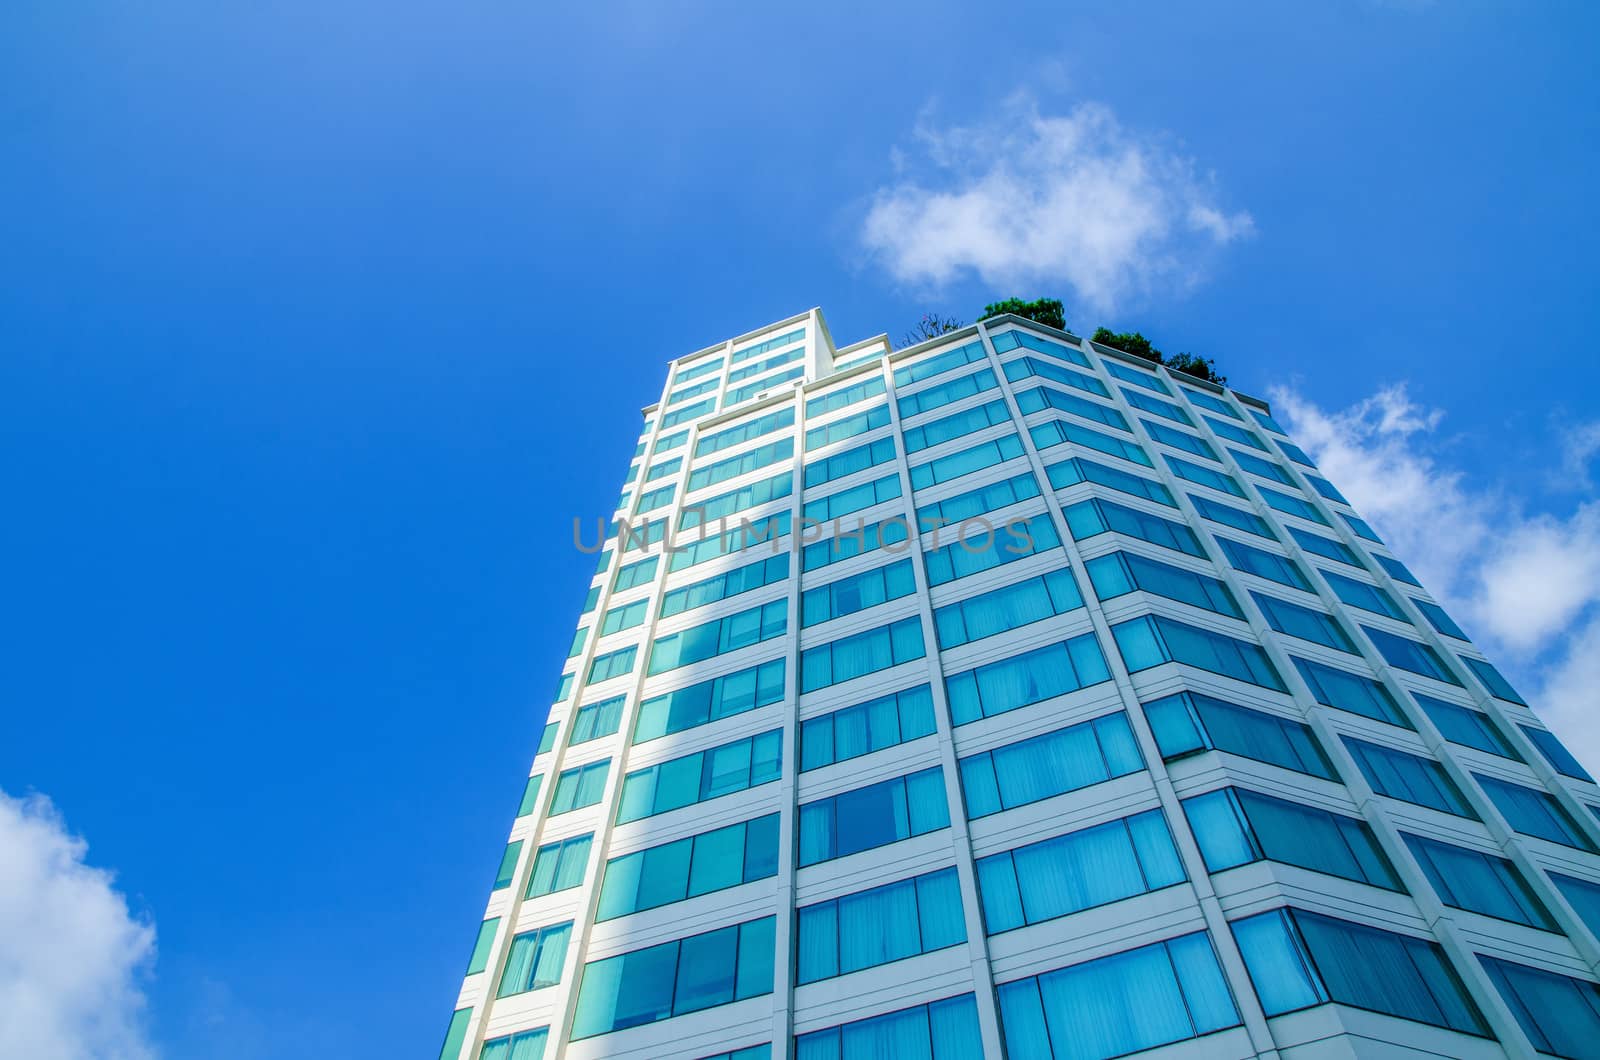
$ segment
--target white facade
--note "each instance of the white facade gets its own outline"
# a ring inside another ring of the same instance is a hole
[[[639,530],[663,520],[671,536],[628,550],[608,542],[498,879],[440,1059],[799,1057],[1003,1056],[1370,1057],[1600,1056],[1600,792],[1448,620],[1272,421],[1264,403],[1019,318],[999,317],[894,353],[884,337],[837,350],[816,310],[675,361],[646,423],[617,515]],[[688,509],[715,500],[738,550],[714,556]],[[783,517],[775,542],[751,541],[739,527]],[[833,553],[817,552],[861,525],[889,527]],[[927,507],[944,501],[949,526],[934,540]],[[735,674],[734,679],[667,702],[658,697]]]

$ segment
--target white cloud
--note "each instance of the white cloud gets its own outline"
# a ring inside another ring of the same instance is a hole
[[[1024,285],[1070,285],[1076,303],[1105,313],[1130,296],[1162,288],[1186,288],[1199,280],[1214,249],[1251,233],[1254,224],[1247,212],[1229,212],[1217,204],[1213,183],[1161,136],[1142,136],[1124,128],[1106,105],[1081,103],[1062,116],[1043,115],[1031,95],[1017,94],[987,123],[938,129],[924,116],[916,132],[922,158],[896,148],[892,153],[899,181],[876,192],[860,233],[863,246],[901,283],[940,286],[970,270],[993,288],[1011,293]]]
[[[1587,494],[1564,513],[1528,513],[1526,502],[1497,488],[1475,486],[1447,463],[1448,447],[1438,434],[1444,413],[1419,407],[1402,386],[1390,386],[1343,411],[1327,412],[1292,390],[1278,389],[1271,395],[1275,409],[1324,471],[1393,549],[1585,762],[1600,766],[1600,713],[1594,710],[1595,689],[1600,687],[1600,500],[1586,481]],[[1600,423],[1566,430],[1568,462],[1585,463],[1595,450],[1589,439],[1600,437]]]
[[[68,833],[60,816],[48,799],[37,794],[20,800],[0,791],[0,984],[0,1058],[7,1060],[147,1060],[156,1056],[143,1027],[145,999],[141,983],[155,952],[155,927],[134,917],[108,872],[85,864],[86,842]]]

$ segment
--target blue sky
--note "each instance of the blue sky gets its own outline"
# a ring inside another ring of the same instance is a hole
[[[570,518],[607,512],[667,359],[819,304],[839,342],[905,330],[924,310],[970,318],[996,296],[1059,294],[1074,328],[1140,328],[1163,348],[1211,355],[1239,389],[1272,398],[1366,513],[1593,764],[1600,741],[1587,718],[1600,670],[1600,518],[1590,460],[1600,448],[1595,248],[1600,220],[1600,25],[1591,5],[1377,3],[959,6],[568,5],[331,2],[66,5],[22,0],[0,11],[0,415],[5,587],[0,839],[20,866],[0,899],[0,934],[56,999],[0,1039],[0,1055],[141,1057],[434,1056],[593,562],[570,549]]]

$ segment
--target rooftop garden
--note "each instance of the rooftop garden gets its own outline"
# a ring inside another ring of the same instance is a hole
[[[1226,385],[1226,377],[1216,371],[1214,360],[1186,352],[1166,355],[1139,331],[1115,332],[1101,325],[1090,337],[1095,343],[1165,366],[1170,370],[1221,385]],[[1013,297],[985,306],[979,320],[1005,314],[1012,314],[1061,330],[1067,330],[1063,303],[1060,299],[1043,298],[1027,301]],[[927,313],[903,337],[902,346],[911,346],[965,326],[959,319]]]

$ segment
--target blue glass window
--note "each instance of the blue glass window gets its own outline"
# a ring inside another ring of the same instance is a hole
[[[618,730],[626,696],[618,696],[580,707],[575,716],[569,741],[570,747],[614,734]]]
[[[1070,394],[1048,385],[1041,384],[1022,391],[1017,395],[1018,408],[1025,416],[1050,408],[1055,409],[1112,427],[1118,430],[1131,433],[1131,429],[1122,414],[1113,407]]]
[[[987,356],[982,341],[974,341],[961,346],[944,350],[910,361],[894,371],[894,381],[897,388],[909,385],[956,368],[986,360]]]
[[[700,437],[693,452],[696,457],[729,449],[761,436],[792,427],[795,422],[795,410],[791,406],[744,422],[738,425],[716,433]]]
[[[1409,621],[1392,596],[1385,590],[1370,583],[1325,570],[1319,569],[1320,574],[1340,600],[1348,605],[1404,622]]]
[[[1317,464],[1302,449],[1286,441],[1279,440],[1275,443],[1281,451],[1293,461],[1306,467],[1315,468]]]
[[[1278,540],[1267,522],[1253,513],[1191,493],[1188,496],[1199,514],[1206,519],[1257,536],[1272,540]]]
[[[1183,800],[1183,807],[1209,872],[1215,873],[1264,859],[1394,891],[1405,891],[1366,821],[1232,786]]]
[[[1000,527],[992,527],[978,519],[978,529],[964,522],[955,529],[956,542],[924,553],[929,584],[934,587],[1060,546],[1060,541],[1049,514],[1032,516],[1013,518]]]
[[[1062,643],[1054,644],[946,677],[947,695],[953,723],[957,726],[1017,709],[1109,680],[1110,675],[1094,634],[1086,633]]]
[[[805,414],[809,421],[814,416],[825,416],[831,412],[837,412],[841,408],[875,397],[883,392],[883,376],[873,375],[850,384],[814,397],[805,404]]]
[[[605,636],[641,625],[648,612],[648,600],[640,600],[607,610],[600,631],[600,636]]]
[[[902,421],[996,388],[999,384],[994,370],[986,367],[975,372],[959,376],[908,395],[898,397],[898,410]]]
[[[720,385],[720,380],[707,380],[707,381],[688,386],[674,391],[669,394],[666,404],[669,408],[684,401],[710,393],[718,389]]]
[[[1086,481],[1173,508],[1178,507],[1170,491],[1162,484],[1116,468],[1083,458],[1069,458],[1044,467],[1048,478],[1053,488],[1062,489],[1080,482]]]
[[[790,351],[772,356],[731,371],[728,376],[728,383],[733,384],[774,369],[779,368],[798,360],[804,356],[804,347],[797,347]]]
[[[1278,511],[1327,526],[1327,520],[1316,507],[1301,497],[1289,495],[1257,484],[1257,489],[1268,506]]]
[[[1264,427],[1281,435],[1287,435],[1287,433],[1269,413],[1252,408],[1248,410],[1253,418]]]
[[[440,1060],[458,1060],[464,1042],[469,1021],[473,1010],[469,1007],[455,1010],[447,1028],[447,1033],[440,1054]],[[541,1053],[532,1058],[538,1060],[542,1055],[542,1043]]]
[[[799,862],[802,866],[820,863],[948,827],[949,815],[942,768],[935,767],[800,805],[799,812]]]
[[[1244,471],[1290,487],[1296,486],[1294,479],[1284,468],[1274,462],[1229,448],[1229,452]]]
[[[1407,568],[1396,559],[1376,553],[1372,553],[1372,558],[1378,562],[1391,576],[1397,580],[1420,587],[1421,583],[1416,578]]]
[[[1129,382],[1154,392],[1170,395],[1171,391],[1164,382],[1153,374],[1134,369],[1111,359],[1105,359],[1102,364],[1110,374],[1120,380]]]
[[[1187,878],[1161,810],[1151,810],[978,859],[975,865],[987,934],[991,935],[1063,916],[1183,882]]]
[[[1433,722],[1447,741],[1474,748],[1496,756],[1518,761],[1522,760],[1488,716],[1476,710],[1411,691],[1411,695]]]
[[[1190,427],[1195,426],[1187,413],[1176,404],[1122,387],[1121,392],[1130,405],[1136,408]]]
[[[1140,419],[1146,430],[1155,441],[1214,461],[1218,459],[1215,451],[1208,442],[1195,435],[1166,426],[1147,419]]]
[[[645,481],[650,482],[678,472],[682,465],[683,461],[682,457],[675,457],[651,464],[645,475]]]
[[[982,1054],[983,1049],[974,994],[963,995],[863,1019],[798,1036],[795,1041],[795,1060],[895,1060],[900,1057],[915,1060],[969,1060]]]
[[[584,967],[571,1034],[573,1041],[642,1025],[773,992],[775,917],[767,917],[587,963]]]
[[[523,840],[516,840],[506,845],[496,876],[492,889],[496,891],[508,888],[513,881],[517,864],[523,844]]]
[[[846,637],[800,652],[800,692],[811,692],[926,656],[920,617],[909,618]]]
[[[774,781],[780,776],[782,753],[782,730],[774,730],[630,772],[624,778],[616,820],[620,824],[660,814]]]
[[[1594,779],[1552,732],[1521,723],[1520,727],[1539,752],[1556,771],[1563,775],[1594,784]]]
[[[1592,1057],[1600,1037],[1600,988],[1595,983],[1480,955],[1481,964],[1536,1049],[1543,1053],[1566,1057]]]
[[[1492,664],[1485,661],[1463,656],[1458,656],[1467,666],[1491,695],[1516,704],[1527,706],[1526,702]]]
[[[1118,712],[963,758],[958,763],[968,818],[975,819],[1077,790],[1145,769],[1125,714]]]
[[[1223,399],[1213,395],[1191,389],[1187,387],[1181,387],[1181,391],[1190,401],[1198,406],[1227,416],[1236,420],[1242,419]]]
[[[1312,589],[1299,565],[1291,559],[1221,535],[1214,535],[1214,539],[1231,565],[1237,570],[1308,592]]]
[[[778,540],[789,533],[791,528],[791,512],[785,508],[756,523],[742,517],[738,527],[690,543],[676,542],[668,566],[669,572],[674,572],[739,552],[760,544],[767,544],[772,554],[779,554]]]
[[[1410,729],[1414,727],[1386,687],[1374,679],[1291,655],[1291,660],[1310,689],[1314,698],[1321,704],[1390,724]]]
[[[802,626],[809,626],[859,612],[886,602],[912,595],[916,591],[912,560],[904,559],[885,566],[875,568],[805,591],[802,596]]]
[[[1578,915],[1593,936],[1600,938],[1600,883],[1552,872],[1548,872],[1549,878]]]
[[[537,748],[536,755],[547,753],[554,748],[559,731],[559,722],[546,722],[541,731],[541,737]]]
[[[607,759],[564,770],[558,775],[548,816],[553,816],[597,804],[602,799],[611,761]]]
[[[719,677],[645,699],[640,706],[633,733],[633,744],[639,744],[761,707],[780,701],[784,697],[786,660],[778,658]]]
[[[996,988],[1007,1053],[1012,1057],[1047,1060],[1102,1060],[1208,1034],[1237,1025],[1240,1019],[1207,934],[1199,932],[1003,984]]]
[[[1266,446],[1255,434],[1236,425],[1217,420],[1205,415],[1204,420],[1218,436],[1250,447],[1263,452],[1269,452]]]
[[[598,902],[597,921],[604,921],[775,876],[777,871],[780,815],[774,813],[610,859],[607,863]]]
[[[804,341],[805,329],[801,327],[757,344],[737,350],[732,354],[730,363],[736,364],[786,346]]]
[[[659,556],[651,556],[643,560],[621,567],[617,574],[613,591],[618,593],[653,581],[659,564]]]
[[[1340,542],[1291,526],[1285,527],[1294,540],[1307,552],[1351,566],[1364,569],[1353,551]]]
[[[513,936],[504,969],[501,975],[496,995],[501,998],[559,984],[573,922],[567,922],[543,927]]]
[[[541,845],[537,850],[525,897],[529,899],[580,886],[583,881],[593,837],[591,833]]]
[[[793,490],[793,472],[787,471],[776,476],[750,484],[729,492],[684,506],[679,522],[680,530],[687,530],[715,520],[719,520],[760,505],[789,496]]]
[[[906,453],[914,453],[998,424],[1012,422],[1004,401],[998,400],[967,409],[907,430],[903,434]]]
[[[591,663],[587,680],[591,684],[606,681],[632,672],[635,662],[638,649],[637,645],[631,645],[625,648],[595,657]]]
[[[934,614],[936,632],[941,648],[948,649],[1001,633],[1081,607],[1083,602],[1069,568],[1062,568],[1052,572],[963,600],[937,609]]]
[[[516,816],[519,818],[530,815],[537,807],[538,797],[542,786],[543,774],[532,775],[527,779]]]
[[[1381,540],[1371,526],[1361,519],[1340,511],[1339,516],[1356,535],[1370,541],[1381,543]]]
[[[801,721],[800,771],[805,771],[844,761],[932,734],[936,726],[930,685],[924,684]]]
[[[1331,1001],[1487,1038],[1488,1028],[1438,943],[1286,907],[1230,923],[1259,998],[1269,1017]]]
[[[701,1058],[701,1060],[771,1060],[772,1050],[769,1042]]]
[[[1196,535],[1184,524],[1098,498],[1094,498],[1066,507],[1063,512],[1074,540],[1083,540],[1108,532],[1115,532],[1196,557],[1206,558]]]
[[[1348,505],[1348,500],[1328,481],[1320,477],[1309,474],[1305,476],[1319,494],[1329,500]]]
[[[1008,380],[1017,381],[1034,377],[1065,385],[1104,398],[1110,398],[1109,391],[1101,381],[1093,376],[1059,366],[1052,362],[1030,357],[1023,357],[1004,364],[1004,371]]]
[[[1044,353],[1083,367],[1091,367],[1089,360],[1080,350],[1065,345],[1059,342],[1042,338],[1030,332],[1018,329],[1002,332],[992,336],[991,341],[997,353],[1003,353],[1021,347],[1037,352]]]
[[[1445,905],[1549,931],[1557,931],[1554,921],[1520,871],[1507,859],[1406,833],[1401,834],[1434,890]]]
[[[804,366],[797,366],[778,375],[758,380],[728,393],[725,403],[725,407],[737,404],[756,396],[765,389],[787,382],[802,378],[806,370]]]
[[[1019,435],[1009,434],[912,467],[909,471],[913,488],[920,490],[1022,456],[1024,451]]]
[[[547,1042],[549,1027],[541,1027],[491,1039],[485,1041],[478,1056],[478,1060],[542,1060]]]
[[[1386,661],[1394,667],[1458,686],[1462,684],[1447,667],[1441,657],[1431,646],[1385,631],[1363,625],[1362,629]]]
[[[1112,632],[1130,674],[1169,662],[1175,662],[1280,691],[1287,691],[1281,678],[1265,652],[1257,645],[1153,614],[1112,626]]]
[[[1262,612],[1268,624],[1274,631],[1293,637],[1320,644],[1335,650],[1356,654],[1356,646],[1335,618],[1321,611],[1288,602],[1275,597],[1251,591],[1250,595]]]
[[[809,520],[824,521],[841,517],[902,496],[901,485],[898,473],[892,473],[877,479],[859,484],[813,500],[806,501],[803,510],[803,517]]]
[[[759,606],[675,633],[657,637],[651,650],[647,674],[653,676],[781,636],[787,629],[787,599],[778,599]]]
[[[668,428],[697,419],[710,413],[715,410],[718,401],[713,397],[664,415],[661,420],[662,428]]]
[[[690,492],[733,479],[779,462],[792,459],[794,452],[794,439],[785,438],[778,441],[766,444],[738,455],[692,471],[685,489]]]
[[[693,583],[669,590],[662,597],[660,617],[666,618],[752,590],[787,580],[789,573],[789,555],[784,553]]]
[[[688,431],[684,430],[668,435],[661,435],[655,444],[654,451],[656,455],[673,450],[684,444],[688,436]]]
[[[1174,475],[1185,480],[1242,498],[1246,496],[1244,490],[1231,475],[1164,453],[1163,458]]]
[[[1031,472],[1025,472],[942,500],[923,505],[917,509],[919,527],[947,526],[980,516],[1021,501],[1039,496],[1041,492],[1035,477]]]
[[[1236,618],[1242,618],[1243,614],[1228,587],[1218,579],[1156,561],[1133,553],[1115,552],[1088,561],[1085,566],[1096,593],[1101,600],[1108,600],[1137,591],[1142,591]]]
[[[680,367],[674,376],[674,382],[680,384],[701,377],[714,371],[720,370],[724,363],[721,357],[705,360],[693,364],[686,368]]]
[[[653,511],[671,504],[676,494],[676,484],[670,484],[660,488],[640,494],[637,512],[641,514]]]
[[[947,868],[797,909],[797,982],[802,985],[854,972],[959,944],[967,940],[956,869]]]
[[[1432,759],[1344,736],[1343,741],[1369,785],[1378,794],[1465,818],[1478,819],[1459,789],[1440,764]]]
[[[1444,635],[1465,641],[1470,639],[1439,605],[1431,602],[1413,598],[1413,602],[1436,631]]]
[[[1154,466],[1150,458],[1141,447],[1132,441],[1117,438],[1069,421],[1051,420],[1030,428],[1029,433],[1037,449],[1044,451],[1058,445],[1069,443],[1082,448],[1090,449],[1148,467]]]
[[[1546,792],[1479,774],[1473,774],[1485,793],[1500,811],[1514,831],[1592,853],[1600,852],[1575,821],[1552,795]]]
[[[903,516],[893,516],[851,532],[845,532],[842,527],[836,527],[834,536],[806,545],[802,552],[801,570],[808,572],[882,548],[889,553],[903,553],[909,549],[909,521]]]
[[[897,453],[893,437],[884,437],[821,460],[809,463],[805,468],[804,487],[812,488],[894,460]]]
[[[1332,781],[1339,779],[1309,727],[1299,722],[1192,692],[1185,691],[1142,704],[1163,759],[1171,760],[1211,748]]]

